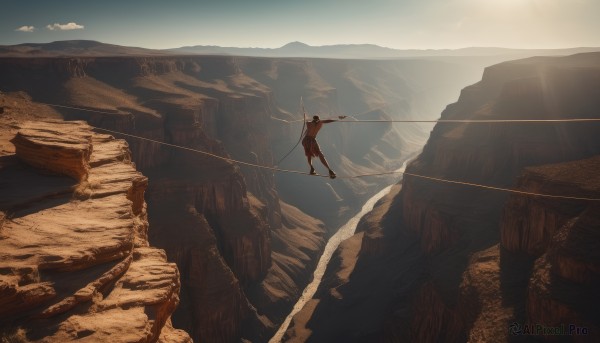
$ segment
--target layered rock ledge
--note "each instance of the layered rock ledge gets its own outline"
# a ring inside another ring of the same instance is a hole
[[[82,179],[88,174],[90,157],[92,150],[91,140],[92,132],[88,130],[82,130],[82,122],[68,122],[57,120],[48,122],[30,122],[18,132],[13,141],[17,151],[17,156],[28,164],[41,169],[59,174],[70,176],[78,180]]]
[[[20,129],[12,140],[16,155],[5,149],[0,157],[0,334],[2,341],[58,341],[84,338],[91,341],[130,342],[191,342],[186,332],[172,328],[170,317],[179,301],[179,273],[175,264],[167,262],[165,252],[149,246],[147,238],[148,224],[144,194],[148,181],[132,164],[127,143],[111,136],[94,133],[89,125],[82,122],[45,121],[19,124]]]
[[[568,325],[586,330],[587,334],[573,334],[573,342],[590,342],[597,341],[600,328],[600,318],[597,309],[600,304],[595,295],[600,284],[600,256],[598,249],[600,242],[600,207],[597,201],[563,200],[536,198],[523,199],[519,196],[513,196],[509,199],[502,223],[502,243],[507,249],[528,254],[537,259],[532,267],[527,289],[526,308],[526,322],[549,326]],[[520,179],[519,185],[525,189],[541,192],[552,190],[561,194],[589,198],[600,198],[600,155],[592,158],[529,168]],[[543,336],[546,341],[559,341],[553,336]]]
[[[569,221],[579,216],[589,205],[590,201],[570,200],[566,199],[560,200],[544,197],[534,197],[512,196],[505,207],[501,224],[501,240],[503,246],[512,251],[521,251],[538,256],[547,250],[555,234]],[[527,168],[518,181],[518,188],[527,191],[541,193],[550,193],[576,197],[594,198],[599,194],[600,186],[600,177],[597,172],[600,168],[600,155],[588,159]]]

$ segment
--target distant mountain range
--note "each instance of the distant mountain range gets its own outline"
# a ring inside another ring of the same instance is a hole
[[[415,57],[442,57],[491,56],[512,56],[519,57],[524,56],[569,55],[585,52],[600,51],[600,47],[586,47],[562,49],[516,49],[492,47],[473,47],[457,49],[426,49],[422,50],[414,49],[399,50],[371,44],[347,44],[320,46],[312,46],[299,42],[293,42],[276,49],[261,48],[245,48],[210,46],[190,46],[167,50],[175,53],[198,54],[209,54],[270,57],[310,57],[333,58],[380,59]]]
[[[39,57],[62,56],[149,56],[172,55],[222,55],[268,57],[305,57],[326,58],[379,59],[443,57],[476,57],[503,56],[511,59],[532,56],[563,55],[570,55],[578,53],[600,51],[600,47],[582,47],[562,49],[518,49],[491,47],[473,47],[457,49],[410,49],[404,50],[388,48],[370,44],[346,44],[319,46],[312,46],[299,42],[293,42],[278,48],[250,48],[207,46],[200,45],[161,50],[122,46],[87,40],[72,40],[70,41],[59,41],[48,43],[28,43],[6,46],[0,46],[0,57]]]
[[[88,40],[70,40],[66,41],[57,41],[49,43],[27,43],[16,45],[0,46],[0,57],[47,57],[70,56],[134,56],[139,55],[141,56],[172,55],[172,53],[166,51],[124,46],[109,44]]]

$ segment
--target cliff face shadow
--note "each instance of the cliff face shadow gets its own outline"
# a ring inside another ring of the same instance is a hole
[[[75,186],[79,183],[76,180],[66,177],[43,172],[37,169],[31,167],[22,162],[14,155],[0,157],[0,210],[12,212],[17,216],[23,216],[40,211],[44,209],[69,202]],[[53,201],[43,202],[41,200],[54,198]]]
[[[526,310],[527,290],[529,281],[536,258],[525,253],[521,252],[512,252],[507,250],[500,245],[500,289],[502,296],[502,302],[505,307],[514,307],[514,318],[519,323],[525,322]]]
[[[583,284],[571,281],[555,274],[551,272],[548,287],[549,295],[553,298],[565,304],[570,308],[580,314],[582,318],[572,318],[573,323],[564,323],[567,324],[573,324],[585,326],[585,322],[590,323],[596,328],[600,328],[600,314],[598,310],[600,306],[600,298],[595,296],[600,286],[600,281],[597,277]],[[592,334],[596,337],[600,337],[599,333],[596,332]]]
[[[396,323],[409,322],[409,309],[412,299],[411,295],[424,280],[426,274],[425,263],[416,238],[399,235],[386,243],[388,247],[385,253],[380,253],[373,256],[361,256],[357,262],[355,268],[350,277],[353,282],[343,284],[330,290],[321,286],[317,294],[320,299],[305,327],[312,330],[312,334],[307,338],[306,342],[369,342],[378,341],[385,329],[384,324],[387,318],[393,317]],[[395,313],[390,313],[392,308]]]

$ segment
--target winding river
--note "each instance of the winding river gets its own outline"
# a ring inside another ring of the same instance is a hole
[[[313,274],[313,279],[306,287],[290,313],[281,325],[276,333],[269,341],[269,343],[280,343],[294,315],[296,315],[314,295],[317,290],[329,262],[333,254],[341,242],[353,235],[360,220],[363,216],[372,210],[376,202],[389,193],[393,185],[386,187],[373,196],[363,205],[361,210],[337,231],[329,240],[325,247],[322,255]],[[404,171],[409,160],[408,158],[397,171]]]

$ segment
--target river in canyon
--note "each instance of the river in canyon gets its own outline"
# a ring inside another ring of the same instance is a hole
[[[364,215],[371,211],[376,203],[382,198],[389,193],[393,184],[386,187],[367,200],[360,211],[339,229],[329,240],[325,247],[322,255],[313,274],[313,279],[306,287],[290,313],[281,325],[276,333],[269,341],[269,343],[280,343],[292,319],[305,305],[313,297],[319,286],[328,264],[333,254],[341,242],[353,235],[360,220]],[[403,163],[401,168],[396,171],[403,173],[410,158]]]

